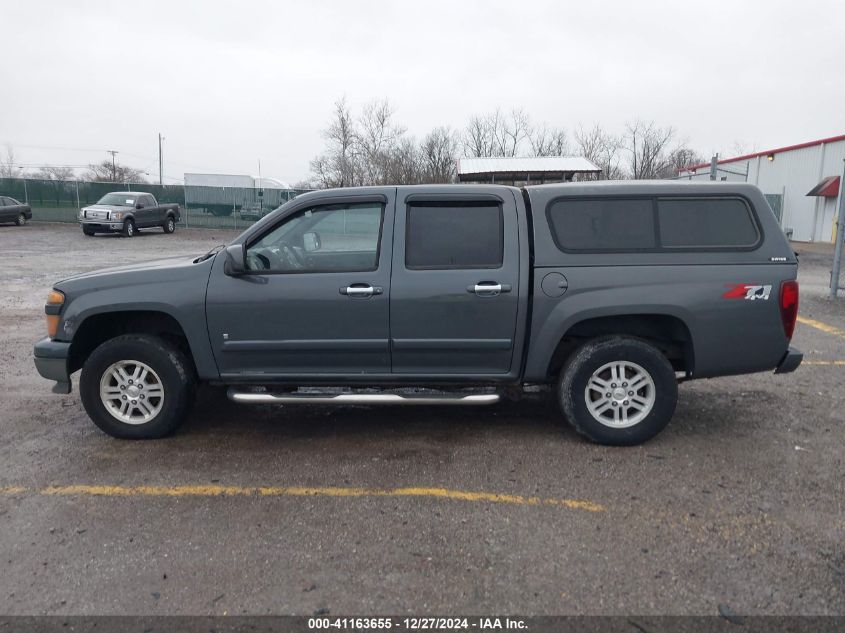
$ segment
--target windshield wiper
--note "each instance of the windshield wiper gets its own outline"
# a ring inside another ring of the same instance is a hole
[[[227,245],[221,244],[213,247],[207,252],[203,255],[195,260],[196,263],[202,262],[207,260],[215,255],[222,249]]]

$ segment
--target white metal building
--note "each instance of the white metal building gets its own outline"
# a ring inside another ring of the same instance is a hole
[[[716,180],[746,181],[760,187],[780,219],[784,231],[796,241],[832,241],[845,155],[845,135],[832,137],[731,158],[717,160]],[[710,162],[684,168],[679,173],[679,178],[694,180],[709,180],[711,168]]]
[[[274,178],[245,175],[217,174],[184,173],[184,182],[186,186],[195,187],[216,187],[239,188],[276,189],[292,189],[287,183]]]

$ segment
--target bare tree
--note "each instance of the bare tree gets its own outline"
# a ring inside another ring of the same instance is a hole
[[[669,147],[675,135],[675,130],[671,127],[660,128],[653,121],[649,122],[639,120],[626,124],[626,130],[623,136],[623,144],[629,155],[629,174],[634,180],[659,178],[671,168]]]
[[[498,123],[495,129],[497,142],[497,156],[512,157],[519,155],[523,141],[527,139],[531,125],[529,116],[521,109],[515,109],[510,112],[510,117],[502,117],[497,110],[496,115],[496,119]]]
[[[114,163],[110,160],[106,159],[99,163],[95,164],[90,164],[89,168],[84,177],[85,180],[96,182],[137,183],[142,183],[146,182],[142,171],[119,163]]]
[[[6,144],[5,149],[5,157],[0,157],[0,178],[5,178],[10,179],[18,176],[15,164],[15,154],[13,146],[10,144]]]
[[[73,180],[75,177],[75,173],[72,168],[64,166],[58,166],[44,165],[33,175],[37,179],[55,181],[62,181]]]
[[[360,184],[360,168],[356,153],[358,137],[354,120],[344,97],[336,102],[332,120],[323,134],[328,144],[327,151],[311,161],[311,168],[320,185],[324,187],[334,187],[355,186]]]
[[[463,143],[464,155],[468,157],[510,157],[517,156],[528,138],[531,128],[530,117],[521,109],[513,109],[508,116],[503,114],[498,108],[493,112],[478,116],[473,116],[469,121],[463,133]]]
[[[750,143],[743,140],[736,140],[733,144],[731,149],[733,156],[741,156],[754,153],[758,151],[758,147],[756,143]]]
[[[495,134],[495,127],[497,123],[490,114],[487,115],[471,117],[464,131],[463,138],[463,149],[465,157],[490,157],[496,155],[495,150],[496,143]]]
[[[662,172],[658,174],[658,178],[676,178],[681,170],[686,167],[699,164],[706,162],[703,155],[685,145],[681,145],[670,152],[668,158],[667,166]]]
[[[602,171],[600,178],[614,180],[624,178],[624,173],[620,165],[620,149],[621,141],[618,137],[607,132],[597,124],[586,130],[582,127],[578,128],[574,134],[578,153],[600,167]]]
[[[459,141],[456,134],[449,127],[437,127],[425,136],[420,146],[420,158],[422,173],[422,181],[428,183],[445,183],[454,182],[456,174],[456,165]]]
[[[421,143],[406,135],[406,128],[395,121],[394,111],[388,100],[376,100],[366,105],[358,117],[354,116],[343,98],[336,103],[332,121],[324,133],[327,143],[326,151],[311,161],[312,180],[309,184],[320,188],[330,187],[393,184],[415,184],[423,182],[447,182],[454,179],[458,142],[456,134],[447,128],[436,128],[425,137]]]
[[[388,180],[386,173],[394,159],[393,155],[397,152],[406,128],[393,123],[393,117],[394,111],[387,99],[379,101],[374,101],[365,106],[359,120],[359,130],[357,134],[357,146],[363,168],[365,184],[387,184]]]
[[[461,133],[444,126],[434,128],[418,142],[407,135],[405,127],[396,122],[394,109],[387,100],[372,100],[356,117],[342,97],[336,102],[331,121],[323,133],[327,143],[325,151],[311,161],[312,179],[306,183],[308,187],[322,187],[455,182],[458,153],[468,157],[510,157],[529,154],[535,156],[561,156],[570,154],[569,137],[564,129],[543,124],[535,126],[524,109],[514,109],[504,115],[499,108],[486,114],[471,117]],[[653,122],[636,121],[627,125],[625,133],[619,137],[596,125],[588,129],[580,127],[574,133],[574,152],[587,158],[601,168],[600,178],[610,179],[633,178],[663,178],[676,176],[679,169],[691,163],[700,161],[701,157],[684,143],[675,143],[675,129],[659,127]],[[595,177],[580,175],[579,180]]]
[[[397,141],[384,158],[384,176],[385,182],[400,184],[417,184],[422,182],[423,170],[418,147],[413,138],[403,137]]]
[[[565,130],[561,128],[550,128],[544,123],[538,127],[529,129],[527,136],[533,156],[564,156],[569,154],[569,148],[567,135]]]

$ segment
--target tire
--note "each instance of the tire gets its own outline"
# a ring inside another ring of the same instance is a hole
[[[164,233],[171,234],[175,232],[176,228],[176,224],[175,220],[173,216],[168,216],[163,226]]]
[[[27,223],[27,219],[24,213],[20,213],[16,219],[14,223],[18,226],[23,226]]]
[[[122,235],[125,237],[134,237],[137,231],[136,226],[134,221],[130,218],[125,221],[122,231]]]
[[[564,415],[577,432],[595,442],[606,445],[625,446],[640,444],[652,438],[665,428],[672,417],[677,403],[678,389],[674,370],[666,357],[656,348],[642,340],[618,336],[591,340],[573,352],[563,367],[558,386],[558,397]]]
[[[89,236],[93,236],[95,235],[95,231],[83,225],[82,228],[84,235]]]
[[[80,392],[83,405],[90,418],[103,431],[115,438],[138,439],[161,438],[174,432],[186,418],[195,399],[196,381],[192,365],[187,357],[174,346],[156,336],[142,335],[124,335],[109,340],[97,347],[83,365],[80,383]]]

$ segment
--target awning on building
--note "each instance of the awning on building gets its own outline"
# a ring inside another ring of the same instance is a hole
[[[839,195],[840,181],[840,176],[831,176],[825,178],[822,180],[806,194],[807,196],[830,197],[835,197]]]

